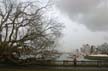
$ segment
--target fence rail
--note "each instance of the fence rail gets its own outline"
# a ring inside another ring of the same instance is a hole
[[[61,66],[108,66],[108,61],[79,61],[73,62],[75,61],[62,60],[57,61],[45,60],[27,60],[29,61],[25,61],[25,63],[34,64],[46,65],[50,65]]]
[[[75,61],[61,60],[41,60],[31,59],[28,59],[24,60],[19,60],[16,62],[20,65],[32,65],[30,64],[35,65],[43,65],[56,66],[107,66],[108,68],[108,61]],[[4,62],[7,63],[9,62]],[[1,61],[0,63],[2,63]],[[11,61],[10,63],[12,63]]]

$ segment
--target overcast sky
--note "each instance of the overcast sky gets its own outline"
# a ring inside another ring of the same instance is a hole
[[[62,32],[63,32],[63,35],[61,39],[60,37],[60,45],[58,46],[61,51],[66,51],[64,52],[73,51],[71,50],[79,48],[84,44],[99,45],[105,42],[108,42],[108,0],[56,0],[55,5],[52,6],[52,9],[49,9],[47,12],[49,16],[49,17],[53,17],[58,19],[60,23],[61,22],[64,23],[65,27]],[[48,0],[40,0],[43,4],[44,6],[45,2],[46,4]],[[34,1],[36,0],[32,0]]]
[[[50,16],[59,16],[59,21],[63,22],[65,25],[66,26],[63,31],[63,37],[61,39],[60,43],[61,43],[60,47],[62,48],[59,48],[63,51],[72,51],[74,49],[79,48],[84,44],[88,44],[86,43],[90,44],[97,45],[104,43],[104,42],[108,42],[108,0],[59,0],[61,1],[57,1],[53,11],[54,11],[53,15]]]

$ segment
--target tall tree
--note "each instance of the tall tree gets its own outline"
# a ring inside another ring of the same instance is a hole
[[[26,55],[34,54],[36,55],[44,53],[44,50],[54,48],[56,44],[55,43],[60,36],[61,34],[62,24],[57,22],[56,20],[47,18],[47,17],[44,12],[45,12],[47,8],[50,4],[50,0],[48,2],[45,6],[42,6],[37,3],[37,1],[35,2],[23,2],[15,0],[1,0],[0,3],[0,57],[3,58],[12,59],[13,55],[16,55],[18,59],[21,55],[25,54]]]

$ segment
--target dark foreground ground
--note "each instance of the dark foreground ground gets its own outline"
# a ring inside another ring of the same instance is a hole
[[[0,69],[0,71],[108,71],[108,69],[99,69],[95,68],[97,69],[93,68],[94,69],[90,68],[78,68],[74,69],[76,68],[70,69],[16,69],[12,68],[14,69],[8,69],[6,68],[2,69],[4,68]]]
[[[4,66],[0,66],[0,71],[108,71],[108,67],[56,67],[42,66],[6,66],[8,67]]]

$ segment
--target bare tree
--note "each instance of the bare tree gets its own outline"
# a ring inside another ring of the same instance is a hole
[[[22,2],[14,0],[1,0],[0,3],[0,56],[1,58],[5,58],[12,59],[13,54],[17,55],[17,57],[19,57],[23,54],[34,54],[35,52],[35,55],[42,54],[44,50],[55,47],[55,42],[60,35],[61,35],[60,31],[62,28],[62,24],[57,22],[56,20],[52,19],[48,19],[44,14],[45,11],[50,4],[50,2],[48,2],[45,6],[41,6],[36,3],[38,2]]]
[[[108,43],[104,43],[100,45],[97,47],[97,52],[100,54],[108,54]]]
[[[96,46],[95,45],[85,44],[80,48],[80,50],[83,56],[94,54],[96,54]]]

